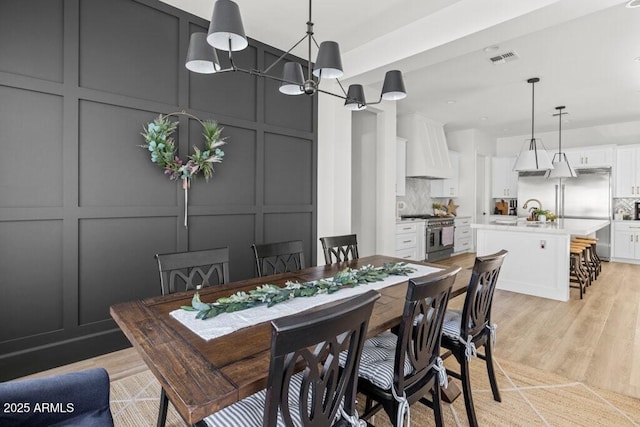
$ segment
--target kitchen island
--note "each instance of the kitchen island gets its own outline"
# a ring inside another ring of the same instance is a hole
[[[506,223],[493,221],[470,225],[477,230],[477,255],[481,256],[491,254],[503,249],[509,252],[502,267],[496,288],[531,295],[563,301],[569,300],[569,251],[571,238],[577,236],[594,236],[595,232],[609,225],[610,220],[572,219],[560,219],[554,222],[530,222],[522,218]]]

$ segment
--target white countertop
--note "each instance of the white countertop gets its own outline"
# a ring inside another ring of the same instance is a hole
[[[582,235],[588,235],[594,233],[610,224],[610,220],[582,219],[560,219],[553,222],[548,221],[543,223],[526,221],[525,219],[519,219],[514,224],[501,224],[494,221],[488,221],[485,223],[479,223],[471,224],[472,228],[487,230],[495,230],[521,232],[561,234]]]

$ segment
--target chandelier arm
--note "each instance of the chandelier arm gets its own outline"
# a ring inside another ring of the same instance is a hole
[[[343,99],[347,99],[347,93],[344,88],[342,84],[338,78],[335,78],[336,81],[340,87],[343,93],[345,98]]]
[[[347,100],[358,101],[347,97],[348,96],[344,96],[337,94],[335,94],[331,92],[324,90],[318,88],[317,91],[318,92],[333,96],[342,99]]]
[[[216,74],[224,73],[229,72],[238,72],[251,75],[253,76],[265,78],[277,81],[283,83],[287,83],[301,86],[298,82],[271,75],[259,70],[253,69],[246,69],[239,67],[234,64],[230,67],[216,71]]]
[[[313,35],[312,33],[311,37],[313,41],[317,48],[319,48],[319,45],[317,41]]]
[[[381,103],[383,99],[382,96],[382,92],[379,99],[377,102],[367,102],[366,105],[376,105]]]
[[[273,67],[283,59],[286,55],[290,54],[293,49],[294,49],[309,36],[307,35],[303,37],[297,42],[286,52],[282,54],[279,58],[263,71],[261,72],[266,73]]]
[[[233,60],[232,49],[232,45],[231,38],[228,39],[229,48],[228,52],[228,56],[230,63],[231,68],[235,71],[237,68]]]

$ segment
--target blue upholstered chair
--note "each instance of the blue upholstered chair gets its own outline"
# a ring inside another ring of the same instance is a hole
[[[0,384],[0,426],[7,427],[41,427],[50,426],[63,427],[78,426],[105,427],[114,426],[109,403],[110,384],[107,372],[101,368],[77,372],[40,378],[9,381]]]

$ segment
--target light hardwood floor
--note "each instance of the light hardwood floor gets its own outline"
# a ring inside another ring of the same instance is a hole
[[[493,309],[493,321],[498,324],[496,354],[499,360],[506,359],[605,389],[640,398],[640,265],[617,263],[603,263],[602,273],[581,301],[577,290],[571,289],[571,300],[566,303],[497,290],[495,295]],[[127,349],[36,374],[40,376],[100,366],[106,367],[113,381],[145,370],[146,366],[133,349]],[[463,254],[451,258],[442,264],[457,264],[464,268],[471,268],[476,254]],[[451,301],[450,307],[457,308],[462,306],[463,300],[462,296]]]
[[[506,359],[592,385],[635,397],[640,399],[640,265],[604,262],[602,266],[602,272],[580,301],[578,289],[571,289],[571,299],[566,303],[504,291],[497,290],[493,300],[492,321],[498,325],[496,355],[500,359]],[[464,254],[449,259],[445,264],[457,264],[463,267],[472,267],[475,254]],[[453,307],[460,307],[464,301],[462,295],[449,304]]]

